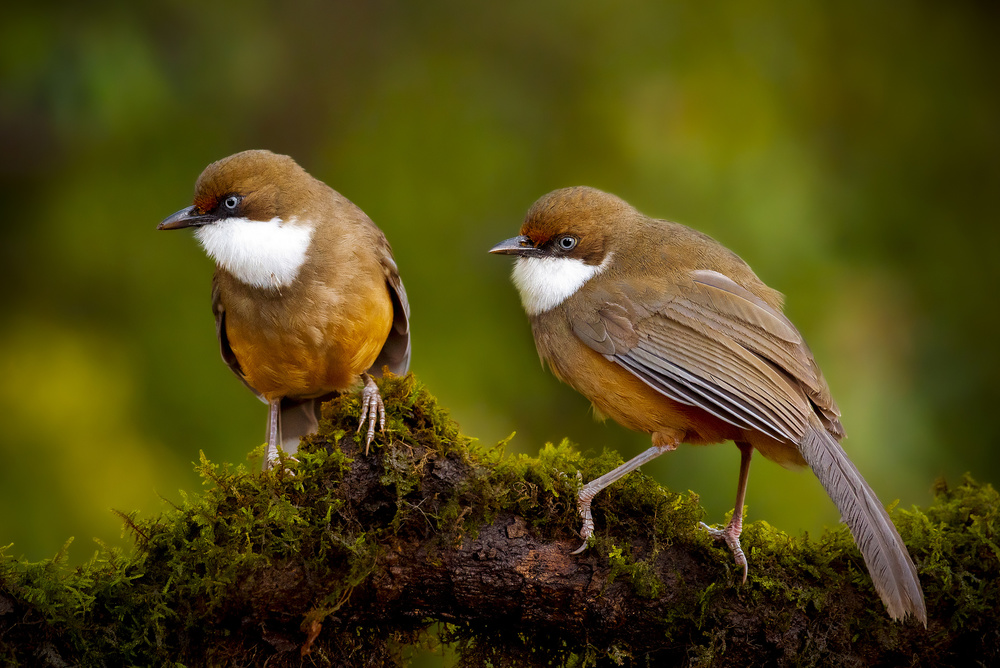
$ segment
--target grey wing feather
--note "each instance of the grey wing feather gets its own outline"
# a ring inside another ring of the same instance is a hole
[[[781,313],[723,274],[708,270],[697,270],[690,275],[696,288],[689,306],[694,307],[689,315],[703,317],[720,325],[732,328],[731,334],[739,343],[763,356],[785,371],[801,385],[820,414],[826,428],[842,438],[843,432],[838,420],[840,412],[818,367],[810,350],[792,323]],[[678,310],[683,310],[685,305],[677,304]]]
[[[636,355],[622,356],[616,360],[649,385],[678,402],[699,407],[721,419],[744,429],[757,429],[775,438],[782,438],[771,426],[755,417],[751,411],[744,410],[739,399],[687,372],[681,367],[662,360],[652,361],[640,350]],[[651,367],[658,367],[654,372]]]
[[[799,332],[782,314],[722,274],[712,271],[695,271],[690,276],[691,281],[653,304],[637,304],[624,293],[616,294],[590,318],[573,324],[575,334],[586,344],[622,366],[665,395],[684,404],[696,406],[740,428],[753,429],[785,442],[798,442],[805,433],[811,416],[819,408],[821,417],[835,423],[838,436],[837,408]]]
[[[690,275],[693,283],[701,287],[704,300],[718,313],[752,325],[761,330],[792,344],[802,343],[802,336],[784,315],[773,309],[761,299],[720,272],[709,270],[695,270]]]
[[[587,343],[588,346],[600,353],[607,356],[613,356],[617,350],[614,342],[609,335],[604,325],[603,321],[593,322],[588,322],[578,321],[573,324],[574,331],[579,338]]]
[[[386,342],[368,373],[381,378],[383,367],[388,367],[393,374],[402,375],[408,371],[411,353],[410,330],[409,325],[410,309],[406,292],[399,275],[397,266],[390,254],[386,251],[383,267],[392,300],[394,312],[393,324]]]
[[[626,350],[634,346],[637,340],[629,311],[619,304],[607,303],[598,312],[598,319],[591,322],[578,320],[573,323],[574,332],[593,349],[607,356],[613,356],[620,350]]]

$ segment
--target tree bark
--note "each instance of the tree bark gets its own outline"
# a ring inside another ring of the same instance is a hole
[[[464,437],[426,391],[409,376],[382,381],[390,425],[367,456],[355,437],[358,397],[347,394],[326,405],[320,430],[284,468],[262,474],[202,462],[202,473],[214,486],[172,512],[145,522],[123,514],[137,541],[134,554],[103,553],[87,565],[69,572],[55,561],[28,565],[0,554],[0,663],[15,665],[120,665],[180,662],[189,665],[392,665],[432,625],[457,648],[461,665],[608,665],[753,666],[990,665],[1000,660],[1000,636],[994,618],[1000,598],[999,498],[994,489],[967,480],[951,491],[939,483],[937,501],[931,508],[892,514],[920,570],[930,617],[927,629],[912,621],[892,623],[874,591],[858,552],[843,526],[826,532],[819,540],[788,536],[760,521],[746,526],[743,542],[751,567],[745,586],[728,550],[695,527],[703,514],[694,495],[675,495],[636,472],[594,500],[598,537],[580,557],[569,553],[578,546],[577,485],[615,466],[617,454],[585,459],[569,444],[547,445],[536,458],[503,455],[501,447],[486,449]]]

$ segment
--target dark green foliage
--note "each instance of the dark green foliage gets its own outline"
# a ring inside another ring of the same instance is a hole
[[[0,550],[0,665],[297,665],[305,655],[308,665],[378,666],[397,663],[435,620],[445,623],[440,636],[456,648],[462,666],[757,665],[786,662],[801,665],[901,664],[956,665],[999,660],[1000,635],[993,619],[1000,599],[1000,549],[997,490],[968,478],[953,489],[939,482],[934,506],[893,513],[920,571],[931,617],[930,629],[890,622],[872,590],[860,556],[843,526],[826,532],[817,540],[787,535],[760,521],[746,526],[743,542],[752,568],[746,586],[726,551],[695,527],[702,514],[696,495],[670,493],[642,474],[632,474],[594,501],[599,533],[583,557],[569,559],[561,544],[572,544],[578,525],[575,497],[579,479],[589,480],[621,462],[614,452],[587,460],[569,442],[544,446],[537,457],[503,455],[503,443],[489,448],[464,436],[423,387],[410,376],[381,382],[390,421],[366,457],[356,435],[358,396],[346,394],[326,406],[320,431],[284,467],[265,474],[200,460],[205,492],[184,497],[176,508],[148,521],[121,514],[136,546],[130,554],[104,548],[86,565],[68,571],[61,555],[41,563],[23,563]],[[481,605],[468,606],[448,586],[475,567],[472,585],[496,576]],[[525,561],[501,553],[519,540],[532,540],[524,554],[556,559],[509,585],[510,572],[525,573]],[[407,571],[425,567],[428,581],[404,585]],[[586,624],[547,621],[568,609]],[[523,591],[533,609],[509,601],[511,592]]]

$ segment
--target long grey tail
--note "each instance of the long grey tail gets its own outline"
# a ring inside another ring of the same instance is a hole
[[[814,425],[800,444],[801,453],[839,510],[861,552],[876,589],[893,619],[901,619],[912,613],[926,628],[927,616],[922,590],[915,567],[899,534],[873,491],[847,456],[840,443],[818,425]]]

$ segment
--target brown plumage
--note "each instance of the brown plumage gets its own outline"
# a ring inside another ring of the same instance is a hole
[[[163,220],[158,229],[197,228],[197,236],[217,264],[212,287],[212,305],[223,359],[240,379],[269,406],[267,468],[276,461],[279,442],[288,453],[295,453],[299,439],[316,428],[320,402],[332,393],[347,390],[364,381],[362,425],[368,419],[367,445],[371,442],[377,416],[384,422],[384,408],[371,375],[379,376],[384,365],[395,373],[406,373],[410,354],[408,301],[389,245],[380,229],[354,204],[303,170],[293,159],[266,151],[245,151],[210,164],[197,180],[193,205]]]
[[[741,450],[741,471],[733,519],[725,529],[708,529],[728,544],[746,573],[746,561],[739,544],[743,503],[752,450],[783,465],[810,465],[849,526],[867,564],[877,590],[893,619],[912,614],[926,625],[926,611],[916,570],[885,510],[839,444],[844,434],[836,404],[810,350],[797,330],[781,312],[782,295],[766,286],[739,257],[706,235],[681,225],[646,217],[619,198],[589,187],[561,189],[543,197],[529,210],[519,236],[496,245],[491,252],[518,255],[514,278],[530,318],[538,352],[556,376],[587,397],[599,412],[629,428],[652,434],[653,448],[582,488],[579,497],[585,539],[594,532],[589,503],[596,493],[633,469],[682,443],[710,444],[733,440]]]

